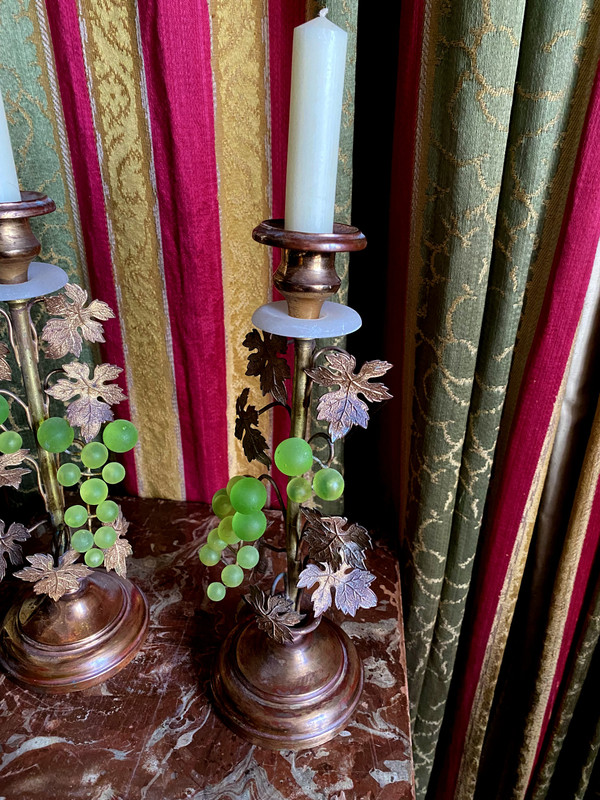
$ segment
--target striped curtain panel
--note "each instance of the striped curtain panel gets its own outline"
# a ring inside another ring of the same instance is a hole
[[[101,358],[124,367],[121,385],[130,400],[119,409],[139,427],[140,437],[130,472],[136,479],[128,488],[139,495],[206,501],[233,473],[249,469],[234,433],[235,401],[245,384],[247,350],[241,346],[255,308],[271,299],[272,251],[252,241],[252,229],[264,218],[283,216],[292,31],[322,4],[277,0],[140,0],[115,3],[79,0],[0,0],[0,89],[4,95],[22,188],[42,190],[55,199],[59,210],[43,220],[42,257],[66,267],[71,277],[116,310],[121,325],[109,326]],[[357,0],[329,3],[329,18],[350,32],[337,219],[349,222],[351,195],[351,166]],[[284,417],[263,414],[263,432],[269,441],[284,434]]]
[[[388,470],[401,519],[405,620],[417,798],[439,799],[576,797],[551,787],[564,742],[572,742],[569,720],[583,687],[597,640],[594,560],[600,533],[598,471],[600,461],[593,427],[584,436],[587,453],[579,465],[555,450],[555,459],[579,479],[563,526],[553,521],[553,559],[544,548],[547,534],[536,522],[573,360],[573,353],[600,232],[600,108],[595,78],[600,47],[598,3],[574,0],[551,4],[540,0],[420,0],[403,6],[399,34],[398,92],[392,174],[390,264],[387,286],[396,306],[388,321],[388,358],[401,361],[400,409],[389,422],[394,441]],[[521,650],[507,645],[519,596],[528,598],[529,573],[542,572],[548,593],[544,609],[525,602],[522,619],[537,620],[540,648],[531,661],[529,692],[513,705],[521,685],[518,668],[531,640],[521,641]],[[594,746],[582,748],[581,768],[570,782],[583,784],[595,756]],[[397,307],[406,309],[401,323]]]

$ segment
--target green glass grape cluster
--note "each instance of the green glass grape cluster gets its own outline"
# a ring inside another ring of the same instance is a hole
[[[93,441],[83,447],[80,454],[82,464],[86,468],[84,472],[75,464],[70,462],[62,464],[57,472],[57,479],[63,487],[73,487],[80,483],[79,495],[85,505],[75,504],[66,509],[64,516],[65,523],[71,528],[71,548],[85,555],[84,560],[89,567],[100,567],[104,561],[104,551],[109,549],[115,544],[118,534],[112,525],[118,518],[119,506],[108,498],[108,484],[116,484],[124,479],[126,472],[122,464],[115,462],[108,462],[109,450],[115,453],[123,453],[133,448],[138,441],[138,431],[130,421],[116,420],[106,425],[103,431],[103,442]],[[56,417],[43,421],[38,430],[38,441],[42,447],[50,452],[62,452],[69,447],[73,440],[73,430],[65,419]],[[90,523],[96,518],[103,525],[92,532]],[[89,506],[95,506],[95,514],[90,513]]]
[[[254,542],[262,536],[267,526],[267,519],[262,510],[267,500],[266,488],[260,480],[252,477],[234,476],[229,481],[226,488],[218,490],[212,498],[212,509],[220,520],[219,526],[209,533],[206,544],[198,550],[200,561],[207,566],[214,566],[220,562],[223,550],[228,546],[238,545],[236,556],[236,563],[224,566],[221,572],[221,581],[209,583],[207,594],[212,601],[221,601],[225,596],[227,587],[236,587],[241,584],[244,577],[243,569],[252,570],[259,562],[259,553],[256,547],[242,542]]]
[[[222,552],[229,546],[238,545],[242,542],[253,542],[260,538],[266,529],[267,521],[262,510],[267,500],[266,488],[261,481],[253,477],[235,476],[229,480],[226,488],[218,490],[212,498],[212,510],[221,519],[218,527],[209,532],[207,542],[198,550],[200,561],[207,566],[216,566],[221,560]],[[292,437],[281,442],[276,449],[274,455],[275,464],[281,472],[291,478],[287,486],[287,495],[290,500],[297,503],[307,502],[313,493],[325,500],[334,500],[340,497],[344,489],[344,479],[338,471],[332,468],[319,469],[315,474],[312,483],[302,475],[311,471],[314,460],[311,445],[302,438]],[[224,566],[221,573],[221,581],[209,583],[206,594],[212,601],[220,601],[226,596],[226,587],[238,587],[244,578],[243,569],[253,569],[259,561],[259,552],[253,545],[244,545],[237,548],[236,563]]]
[[[311,470],[313,463],[313,454],[309,443],[300,438],[293,437],[282,441],[275,450],[274,456],[275,464],[281,472],[291,478],[287,485],[287,495],[292,502],[303,503],[309,500],[313,491],[321,499],[330,501],[338,499],[344,491],[344,478],[338,470],[328,467],[320,469],[316,472],[311,482],[303,475]]]

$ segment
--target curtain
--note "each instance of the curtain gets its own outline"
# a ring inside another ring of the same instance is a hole
[[[573,361],[573,352],[600,233],[599,194],[598,88],[594,81],[598,64],[600,7],[587,1],[419,0],[403,5],[399,24],[396,115],[390,152],[389,239],[386,356],[397,363],[395,408],[389,407],[380,449],[385,472],[377,472],[401,527],[405,625],[417,798],[542,798],[552,791],[553,777],[577,734],[568,724],[593,659],[597,631],[594,566],[600,523],[596,518],[598,455],[594,427],[588,427],[579,464],[557,445],[555,456],[576,480],[565,518],[532,539]],[[529,692],[513,705],[520,687],[518,667],[506,662],[523,656],[508,640],[521,594],[516,627],[537,622],[541,645],[531,660]],[[529,600],[529,572],[544,575],[548,600],[541,614]],[[596,745],[583,748],[575,784],[591,772]],[[587,723],[596,737],[597,716]]]
[[[98,357],[125,368],[120,381],[129,401],[118,409],[139,427],[140,441],[131,460],[129,491],[140,495],[206,501],[236,472],[248,472],[248,464],[234,435],[235,403],[245,384],[247,351],[242,345],[255,308],[271,299],[271,274],[277,254],[251,240],[252,229],[263,219],[283,216],[292,31],[323,4],[301,0],[234,0],[129,0],[117,3],[100,0],[0,0],[0,88],[4,96],[22,188],[43,190],[54,198],[59,210],[43,221],[42,257],[66,267],[71,278],[116,310],[120,324],[106,327],[107,341]],[[336,213],[339,221],[350,221],[357,0],[336,0],[329,4],[329,18],[350,32]],[[287,436],[285,415],[268,413],[260,416],[267,442]]]

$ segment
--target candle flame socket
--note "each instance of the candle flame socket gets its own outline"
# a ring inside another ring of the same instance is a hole
[[[41,246],[30,227],[29,218],[39,216],[55,211],[55,202],[41,193],[33,192],[21,192],[21,201],[15,201],[0,203],[0,284],[19,284],[27,282],[29,264],[36,255],[40,252]]]
[[[335,253],[340,252],[355,252],[364,249],[367,243],[366,237],[356,227],[335,223],[333,233],[309,233],[285,230],[283,220],[265,220],[253,230],[253,237],[257,242],[282,249],[281,263],[274,275],[274,285],[287,301],[289,315],[296,318],[307,319],[319,319],[323,302],[339,291],[341,283],[335,269]]]

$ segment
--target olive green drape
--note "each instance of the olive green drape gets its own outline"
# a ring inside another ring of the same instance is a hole
[[[486,503],[501,425],[507,429],[520,378],[518,359],[512,364],[516,343],[525,353],[535,326],[558,235],[597,54],[593,6],[580,0],[549,4],[543,0],[492,0],[447,2],[426,2],[417,125],[409,259],[404,380],[411,425],[403,424],[408,442],[404,569],[407,655],[418,797],[425,797],[444,716]]]

